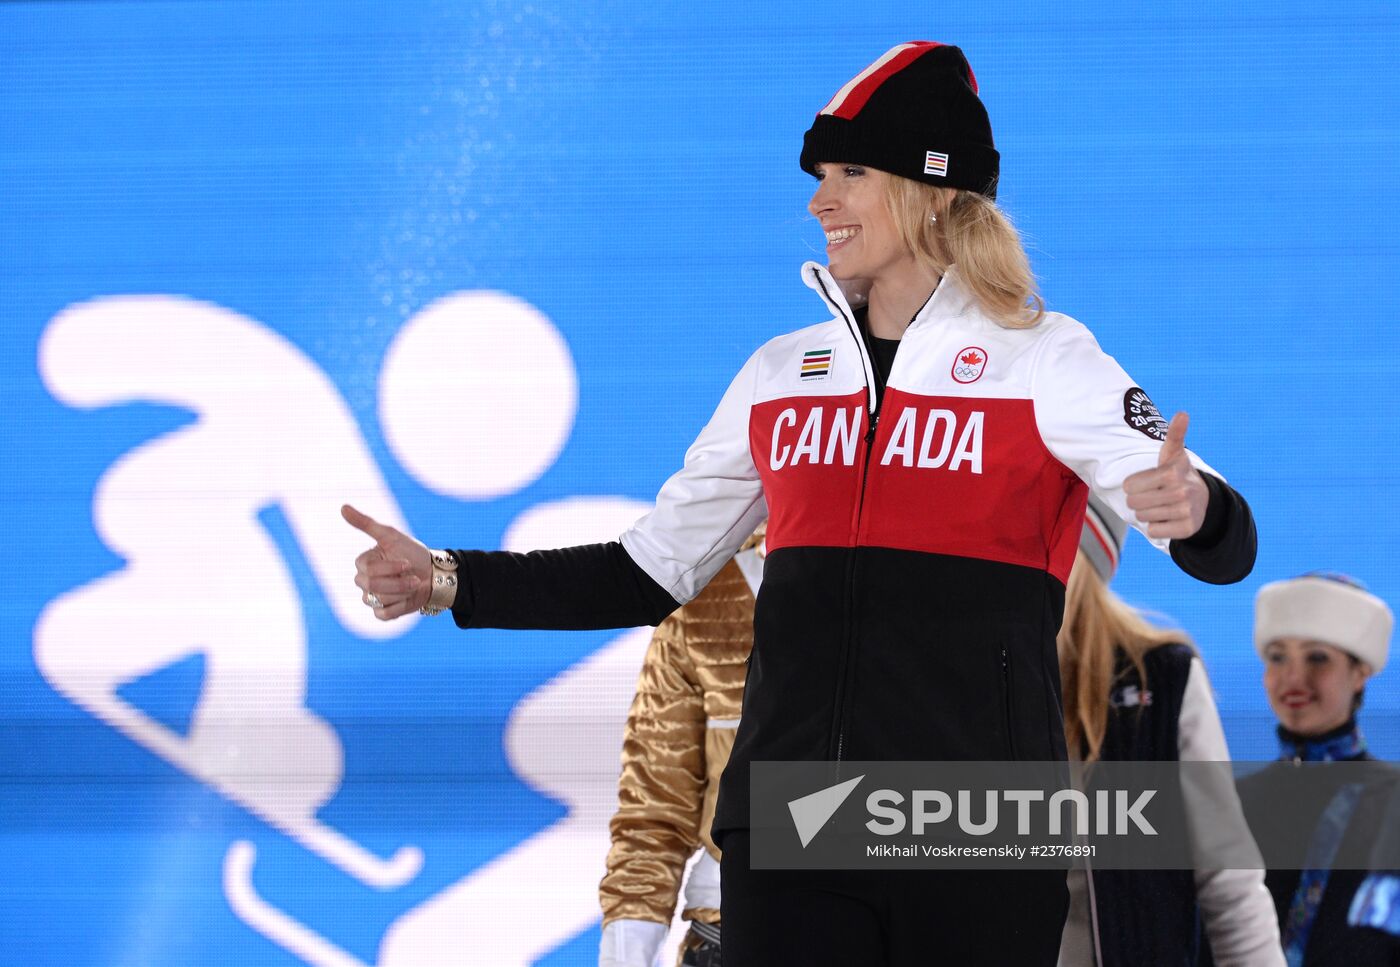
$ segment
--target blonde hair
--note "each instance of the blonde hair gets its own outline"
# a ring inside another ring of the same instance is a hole
[[[1137,612],[1114,594],[1081,551],[1072,569],[1066,592],[1065,616],[1057,640],[1063,696],[1066,740],[1068,748],[1088,762],[1098,760],[1107,730],[1110,693],[1115,682],[1116,649],[1122,649],[1133,664],[1142,687],[1147,687],[1144,654],[1168,643],[1191,643],[1182,633],[1153,627]]]
[[[1038,292],[1019,233],[993,201],[975,192],[942,188],[891,174],[888,183],[888,203],[901,239],[920,261],[943,274],[951,264],[958,264],[961,280],[968,286],[982,310],[1001,326],[1014,329],[1035,327],[1044,315],[1044,303]]]

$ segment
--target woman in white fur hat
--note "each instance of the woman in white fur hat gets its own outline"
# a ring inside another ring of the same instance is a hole
[[[1263,586],[1256,597],[1255,647],[1265,665],[1263,681],[1270,706],[1277,717],[1281,763],[1372,761],[1357,720],[1367,681],[1382,670],[1387,660],[1394,616],[1387,604],[1349,576],[1327,572],[1315,572]],[[1241,798],[1260,844],[1284,822],[1294,840],[1308,839],[1308,856],[1353,854],[1374,841],[1384,821],[1384,791],[1374,780],[1362,785],[1347,780],[1356,773],[1302,773],[1281,764],[1240,782]],[[1290,967],[1400,965],[1400,951],[1385,933],[1348,926],[1348,913],[1366,871],[1331,867],[1330,860],[1310,869],[1270,869],[1265,877],[1278,914],[1284,949]]]
[[[1387,605],[1353,579],[1336,573],[1313,572],[1290,580],[1274,582],[1261,588],[1256,599],[1255,647],[1265,663],[1264,683],[1270,705],[1278,719],[1284,757],[1305,761],[1351,760],[1365,756],[1365,743],[1355,719],[1367,680],[1385,667],[1394,617]]]

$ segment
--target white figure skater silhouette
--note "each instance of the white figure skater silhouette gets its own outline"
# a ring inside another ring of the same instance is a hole
[[[384,638],[410,630],[376,622],[345,582],[346,564],[359,549],[334,512],[342,491],[352,490],[392,521],[402,519],[346,405],[325,375],[292,344],[251,319],[217,306],[169,295],[102,298],[65,309],[49,324],[39,345],[39,371],[53,396],[75,407],[92,408],[140,400],[186,407],[197,415],[194,423],[138,446],[114,463],[99,481],[94,498],[95,525],[103,543],[126,560],[124,568],[59,596],[41,613],[33,636],[36,665],[52,687],[130,737],[214,788],[361,881],[386,889],[411,880],[421,866],[421,852],[407,847],[384,860],[315,818],[342,782],[342,749],[330,725],[305,708],[307,631],[289,566],[257,517],[268,506],[280,507],[338,619],[363,637]],[[198,652],[205,657],[205,675],[188,731],[183,736],[119,697],[120,685]]]
[[[330,725],[305,708],[307,632],[288,564],[257,518],[266,506],[280,507],[339,621],[367,639],[404,634],[414,622],[379,623],[360,600],[346,572],[363,541],[335,512],[346,497],[384,522],[408,531],[345,403],[327,377],[294,346],[259,323],[223,308],[173,296],[103,298],[69,308],[52,320],[40,346],[40,372],[56,398],[82,409],[142,400],[188,407],[197,422],[136,447],[104,473],[93,500],[98,534],[127,566],[51,601],[35,627],[35,661],[53,687],[121,731],[220,791],[361,881],[388,890],[412,880],[423,860],[415,846],[381,859],[315,817],[343,778],[341,745]],[[596,883],[607,851],[623,724],[649,634],[645,629],[622,634],[520,700],[505,729],[506,758],[527,785],[567,806],[564,818],[402,915],[386,932],[377,960],[381,967],[430,967],[488,960],[501,966],[530,964],[597,921]],[[510,295],[477,292],[449,295],[408,320],[386,356],[379,389],[379,416],[389,448],[419,482],[442,495],[482,500],[519,490],[552,466],[569,435],[576,407],[576,374],[566,344],[544,315]],[[249,925],[310,965],[364,967],[361,960],[260,896],[253,886],[254,845],[240,840],[226,854],[222,881],[231,907]],[[648,508],[637,501],[602,497],[566,499],[528,509],[507,530],[502,546],[516,551],[614,538]],[[198,652],[205,656],[206,675],[190,727],[182,736],[118,696],[120,685]],[[449,398],[453,418],[434,429],[424,415]]]

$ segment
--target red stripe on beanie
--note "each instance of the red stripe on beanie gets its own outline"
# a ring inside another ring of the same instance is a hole
[[[848,120],[854,119],[873,94],[888,78],[897,73],[931,50],[945,45],[937,42],[916,41],[892,48],[864,70],[838,92],[818,114],[828,114]]]

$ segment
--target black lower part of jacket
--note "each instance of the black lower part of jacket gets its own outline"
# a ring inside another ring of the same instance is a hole
[[[775,549],[768,556],[755,614],[755,639],[735,746],[722,780],[713,835],[749,826],[749,764],[754,761],[905,760],[1064,760],[1066,756],[1055,637],[1063,614],[1064,586],[1043,570],[975,559],[873,547],[841,548],[804,547]]]
[[[924,552],[865,547],[782,547],[769,553],[756,606],[755,642],[734,753],[722,784],[714,834],[748,825],[748,763],[752,761],[909,760],[1062,760],[1066,758],[1055,638],[1064,610],[1064,585],[1042,568]],[[455,551],[462,565],[453,616],[460,627],[595,629],[657,624],[680,604],[627,554],[619,542],[526,553]],[[1213,583],[1239,580],[1252,566],[1256,541],[1252,516],[1242,498],[1221,481],[1209,482],[1213,497],[1202,534],[1170,545],[1174,560],[1191,575]]]

